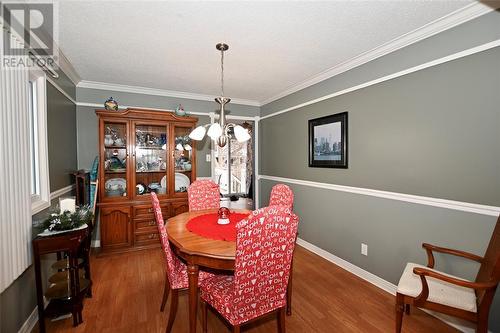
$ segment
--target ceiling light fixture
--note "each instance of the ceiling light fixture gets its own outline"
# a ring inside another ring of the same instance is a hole
[[[189,135],[190,138],[198,141],[204,139],[205,133],[213,140],[215,140],[220,147],[224,147],[229,139],[232,132],[238,142],[243,142],[248,141],[251,137],[247,129],[243,128],[242,126],[231,123],[226,123],[225,106],[229,103],[231,99],[227,97],[224,97],[224,52],[228,50],[229,46],[224,43],[218,43],[215,48],[221,52],[221,96],[214,99],[220,106],[219,117],[218,122],[212,124],[202,125],[195,128]],[[208,132],[205,130],[209,125]]]

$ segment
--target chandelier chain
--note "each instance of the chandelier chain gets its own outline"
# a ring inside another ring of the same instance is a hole
[[[221,97],[224,97],[224,50],[221,50]]]

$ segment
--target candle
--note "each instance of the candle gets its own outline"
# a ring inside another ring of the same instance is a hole
[[[62,199],[62,197],[59,202],[60,207],[60,211],[61,215],[64,211],[69,211],[70,213],[74,213],[76,209],[76,202],[75,198],[66,198]]]

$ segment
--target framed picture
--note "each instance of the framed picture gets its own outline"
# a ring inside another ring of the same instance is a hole
[[[348,113],[344,112],[315,119],[309,120],[309,167],[344,168],[348,168],[348,142],[347,129]]]

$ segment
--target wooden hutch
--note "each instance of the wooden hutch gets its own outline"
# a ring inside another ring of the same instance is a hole
[[[188,211],[187,186],[196,179],[196,155],[195,142],[189,139],[188,135],[196,124],[198,119],[194,117],[179,117],[172,112],[144,109],[130,108],[122,111],[96,110],[99,121],[99,182],[102,186],[99,192],[100,222],[100,240],[103,253],[128,251],[159,246],[159,236],[151,202],[150,194],[153,190],[158,194],[164,219]]]

